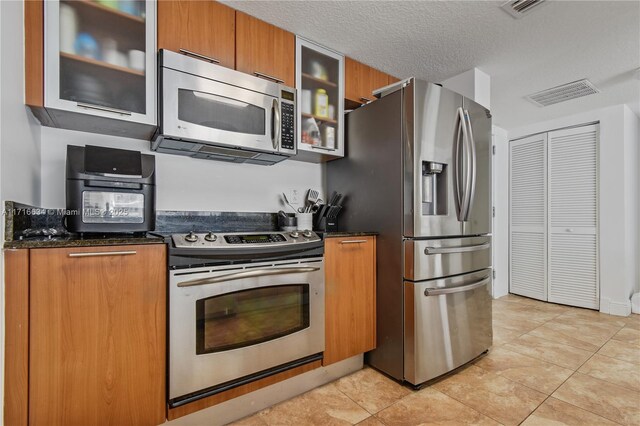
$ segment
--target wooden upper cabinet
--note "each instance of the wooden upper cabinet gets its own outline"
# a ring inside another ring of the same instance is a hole
[[[291,87],[295,87],[295,36],[291,33],[239,11],[236,11],[236,70],[272,80],[278,80]]]
[[[158,1],[158,48],[171,50],[177,52],[182,49],[217,60],[221,65],[231,68],[235,68],[235,10],[227,6],[212,0],[202,1],[184,0]]]
[[[346,57],[345,60],[345,99],[362,104],[374,100],[373,91],[389,84],[389,75],[367,65]]]
[[[371,236],[367,237],[329,238],[325,241],[325,347],[323,364],[328,365],[374,349],[376,345],[376,238]]]
[[[29,329],[29,425],[157,425],[165,422],[166,398],[166,249],[163,244],[125,246],[37,249],[30,250]]]
[[[390,75],[388,75],[388,84],[392,84],[397,82],[401,80],[401,79],[398,78]]]

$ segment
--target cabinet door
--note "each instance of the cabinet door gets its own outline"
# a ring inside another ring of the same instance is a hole
[[[389,75],[362,63],[356,61],[347,57],[345,59],[345,98],[351,101],[359,103],[366,103],[374,100],[373,91],[389,84]]]
[[[94,132],[98,129],[119,135],[128,135],[122,128],[124,121],[156,126],[156,1],[140,0],[123,2],[61,1],[45,1],[45,107],[53,109],[50,113],[54,122],[60,127]],[[111,127],[95,124],[101,120],[93,120],[86,115],[117,120]],[[83,119],[69,116],[55,111],[71,112],[84,115]]]
[[[191,53],[205,56],[226,67],[235,68],[235,10],[215,1],[174,0],[176,1],[158,1],[158,48],[171,50],[178,52],[182,50],[187,54]]]
[[[288,86],[295,87],[295,35],[251,16],[241,12],[236,11],[236,70],[258,76],[269,80],[283,83]]]
[[[549,132],[548,137],[548,185],[549,189],[548,216],[549,254],[548,301],[586,308],[599,309],[598,236],[597,228],[598,224],[598,124],[581,127]]]
[[[389,85],[400,81],[400,79],[396,77],[389,75],[388,76],[388,83]]]
[[[545,133],[510,142],[510,292],[516,294],[541,300],[547,300],[547,234],[546,203],[547,197],[546,160],[547,138]]]
[[[166,259],[164,244],[135,246],[97,247],[31,250],[30,262],[29,423],[35,425],[157,425],[165,421]]]
[[[376,345],[376,258],[375,237],[351,237],[349,238],[328,238],[325,243],[326,257],[325,340],[324,365],[331,364],[374,349]]]

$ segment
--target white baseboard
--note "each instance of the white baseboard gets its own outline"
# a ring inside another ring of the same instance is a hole
[[[631,304],[629,300],[622,302],[614,301],[604,298],[600,298],[600,312],[618,316],[623,316],[625,317],[631,315]]]
[[[321,367],[253,392],[174,420],[165,422],[164,425],[172,426],[176,425],[193,426],[211,425],[209,426],[224,425],[240,419],[325,384],[363,368],[363,355],[359,355],[325,367]]]

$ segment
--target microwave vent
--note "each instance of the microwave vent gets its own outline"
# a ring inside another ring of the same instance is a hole
[[[526,98],[541,107],[547,106],[577,98],[595,94],[601,92],[589,80],[583,79],[558,86],[529,95]]]
[[[519,19],[529,13],[535,8],[545,2],[545,0],[512,0],[503,4],[501,8],[515,19]]]
[[[259,153],[243,151],[232,149],[217,147],[215,146],[203,145],[198,152],[202,154],[212,155],[217,157],[222,156],[240,158],[248,159],[253,158],[259,155]]]

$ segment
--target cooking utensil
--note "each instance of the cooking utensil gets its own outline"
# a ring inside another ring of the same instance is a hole
[[[297,213],[297,210],[292,205],[289,201],[285,193],[283,192],[282,194],[284,201],[294,212],[295,213]]]
[[[311,207],[318,201],[319,197],[319,192],[315,190],[309,188],[307,196],[307,201],[309,205],[306,209],[305,207],[305,212],[311,212]]]

